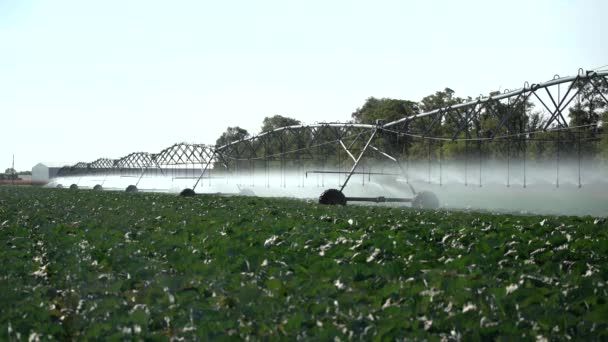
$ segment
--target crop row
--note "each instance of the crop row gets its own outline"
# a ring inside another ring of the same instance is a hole
[[[397,337],[460,339],[490,339],[502,336],[514,339],[608,339],[607,283],[608,279],[608,234],[606,222],[590,217],[558,217],[520,216],[451,211],[425,211],[367,206],[329,207],[298,200],[208,196],[189,198],[158,194],[134,194],[0,186],[0,339],[37,337],[72,338],[214,338],[227,335],[236,338],[393,339]]]

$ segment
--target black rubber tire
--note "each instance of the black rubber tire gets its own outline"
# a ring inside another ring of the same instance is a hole
[[[70,189],[78,189],[78,185],[76,184],[72,184],[71,186],[70,184]]]
[[[138,192],[138,190],[136,186],[134,185],[130,185],[126,188],[126,192],[129,193],[134,193]]]
[[[412,202],[412,207],[419,209],[435,209],[439,208],[439,201],[437,197],[433,192],[427,191],[423,191],[416,194]]]
[[[63,187],[63,185],[61,184],[59,184],[57,185],[56,186],[57,189],[62,189]]]
[[[346,205],[347,202],[346,197],[340,190],[334,189],[328,189],[321,194],[319,198],[319,204],[328,205]]]
[[[180,194],[180,196],[185,197],[194,197],[196,194],[194,190],[187,188],[183,190],[182,190]]]
[[[93,190],[99,191],[103,190],[103,187],[100,185],[98,184],[94,186]]]

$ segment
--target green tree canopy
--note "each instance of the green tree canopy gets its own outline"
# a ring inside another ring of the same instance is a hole
[[[600,148],[600,157],[603,162],[607,165],[608,165],[608,126],[607,128],[608,122],[608,110],[607,110],[603,113],[602,118],[602,126],[601,128],[603,133],[601,137],[599,150]]]
[[[372,97],[368,98],[363,106],[352,113],[352,118],[356,123],[375,124],[377,120],[395,121],[404,117],[413,115],[419,112],[418,104],[412,101],[386,98],[379,99]]]
[[[282,127],[296,125],[300,125],[301,121],[288,117],[284,117],[280,115],[275,115],[270,117],[265,117],[261,128],[261,132],[264,132],[276,129]]]
[[[250,135],[247,130],[237,126],[233,127],[228,127],[226,131],[216,140],[216,145],[217,147],[225,145],[235,141],[241,140],[249,137]]]
[[[423,112],[425,112],[444,107],[451,106],[464,102],[465,101],[461,98],[454,96],[455,92],[451,89],[446,87],[443,91],[438,91],[434,94],[424,97],[421,101],[421,108]]]
[[[608,86],[601,82],[597,82],[591,81],[591,83],[583,83],[583,82],[576,84],[579,91],[575,105],[570,108],[568,114],[571,126],[581,126],[595,124],[601,119],[602,114],[608,104],[604,100],[608,94]]]

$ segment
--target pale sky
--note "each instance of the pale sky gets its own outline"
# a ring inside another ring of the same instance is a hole
[[[118,158],[135,151],[156,152],[179,141],[213,144],[227,126],[239,126],[257,134],[265,116],[279,114],[310,123],[318,121],[344,121],[371,96],[416,100],[449,86],[460,96],[477,96],[497,89],[520,88],[524,82],[537,83],[559,76],[575,75],[578,68],[593,69],[608,64],[608,0],[446,1],[287,1],[174,1],[0,0],[0,173],[9,166],[14,152],[17,170],[27,170],[40,161],[90,162],[100,157]]]

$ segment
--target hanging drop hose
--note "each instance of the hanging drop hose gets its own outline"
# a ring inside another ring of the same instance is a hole
[[[510,187],[510,147],[511,139],[508,139],[507,142],[507,187]]]
[[[527,143],[524,142],[524,146],[523,161],[523,169],[524,167],[523,174],[523,188],[526,188],[527,186],[526,181],[527,183],[526,174],[526,167],[527,147]]]
[[[578,153],[578,187],[580,188],[582,187],[581,180],[581,132],[579,128],[578,133],[578,147],[577,145]]]
[[[561,135],[559,130],[558,132],[558,138],[556,144],[557,144],[556,155],[556,188],[559,188],[559,181],[560,161],[560,141]]]
[[[442,161],[443,153],[442,144],[440,144],[439,149],[439,182],[440,188],[442,185]]]
[[[482,187],[482,156],[481,145],[481,141],[478,141],[478,145],[479,163],[479,187]]]
[[[428,159],[428,184],[432,183],[431,182],[431,140],[429,140],[428,143],[428,155],[427,153]]]
[[[464,169],[465,175],[465,187],[468,186],[468,141],[465,141],[465,165]]]

